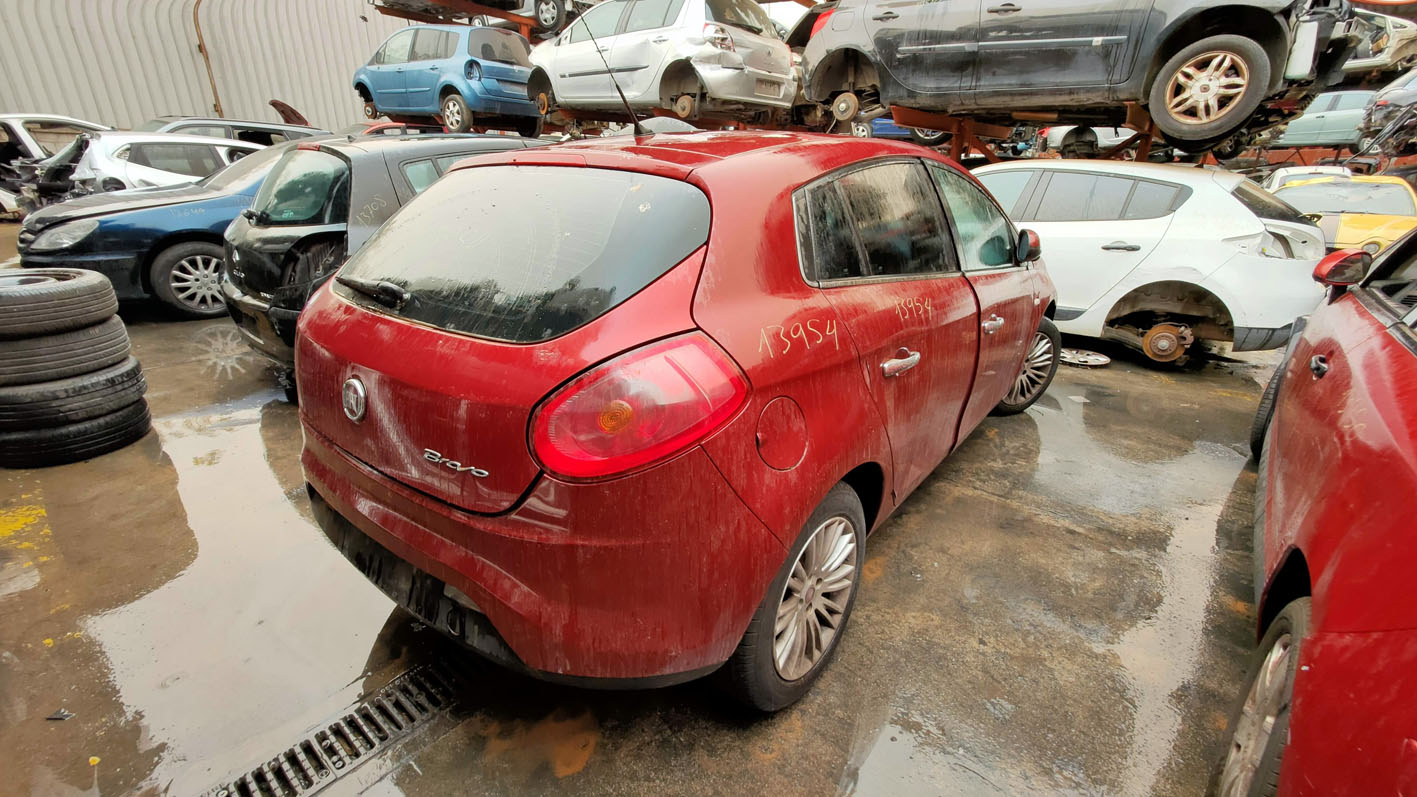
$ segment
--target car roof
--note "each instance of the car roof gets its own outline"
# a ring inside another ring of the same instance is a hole
[[[153,121],[162,121],[168,124],[179,122],[191,122],[208,123],[218,125],[239,125],[274,128],[304,130],[314,130],[319,129],[312,126],[291,124],[282,122],[271,122],[212,117],[192,116],[158,116]]]
[[[263,148],[261,145],[229,138],[209,136],[202,136],[177,133],[126,131],[96,131],[87,135],[100,138],[105,142],[118,144],[146,142],[159,143],[192,143],[234,147],[254,150]]]
[[[440,134],[435,133],[401,136],[335,136],[297,144],[318,144],[319,149],[334,149],[347,154],[362,153],[427,154],[431,156],[464,148],[469,142],[484,141],[505,141],[534,142],[534,146],[540,146],[542,142],[513,136],[504,136],[492,134]]]
[[[1242,176],[1233,173],[1190,165],[1141,163],[1110,160],[1068,159],[1026,159],[986,165],[974,170],[978,175],[1023,169],[1061,171],[1077,171],[1165,181],[1196,187],[1217,182],[1225,185],[1243,180]]]
[[[543,148],[491,154],[456,165],[454,169],[500,164],[581,166],[633,170],[685,180],[692,173],[708,181],[719,179],[751,180],[753,175],[769,173],[792,185],[808,182],[823,173],[864,160],[896,156],[923,158],[950,165],[965,176],[969,173],[938,153],[911,143],[833,135],[779,131],[716,131],[708,132],[659,134],[647,136],[615,136],[581,140]]]
[[[53,114],[27,113],[6,113],[0,115],[0,120],[10,121],[15,120],[74,122],[89,126],[96,126],[111,129],[108,126],[75,117]]]

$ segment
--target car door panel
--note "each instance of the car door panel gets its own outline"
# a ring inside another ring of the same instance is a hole
[[[977,31],[980,0],[966,0],[946,2],[924,2],[920,0],[883,0],[871,4],[862,11],[867,14],[866,26],[878,55],[877,61],[885,66],[899,82],[911,91],[930,93],[965,91],[971,87],[977,47]]]
[[[811,190],[810,225],[817,238],[834,244],[814,247],[818,259],[812,271],[856,348],[867,387],[885,423],[892,454],[894,495],[901,499],[918,485],[954,447],[960,415],[969,392],[978,344],[977,311],[973,290],[957,271],[946,222],[922,165],[911,159],[853,170]]]
[[[683,6],[683,0],[634,0],[626,11],[622,32],[613,37],[613,46],[609,56],[609,61],[622,91],[630,99],[658,97],[658,77],[674,50],[676,36],[672,27]]]
[[[452,32],[421,28],[417,33],[409,62],[403,65],[404,73],[404,108],[433,114],[439,110],[437,91],[443,69],[442,60],[447,56],[443,54],[452,49],[445,40],[456,37]]]
[[[574,103],[605,102],[614,99],[618,100],[607,66],[615,45],[620,20],[630,4],[621,0],[608,0],[579,17],[565,31],[555,47],[550,71],[556,100]]]
[[[1094,0],[985,0],[980,7],[976,91],[1005,91],[1030,96],[1047,94],[1036,90],[1063,87],[1103,87],[1123,83],[1129,76],[1142,27],[1151,6],[1151,0],[1128,0],[1105,2]]]
[[[405,89],[405,68],[412,49],[416,30],[409,29],[400,32],[389,39],[381,50],[382,54],[382,61],[375,70],[371,70],[375,84],[371,88],[377,106],[382,109],[402,110],[406,108]]]

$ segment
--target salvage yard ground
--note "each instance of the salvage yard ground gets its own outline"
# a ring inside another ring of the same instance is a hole
[[[1023,416],[989,419],[869,542],[857,611],[833,665],[802,702],[768,719],[744,715],[702,682],[656,691],[617,693],[555,687],[505,672],[467,655],[399,610],[327,544],[311,518],[300,475],[297,413],[227,320],[176,323],[137,309],[123,311],[148,382],[155,429],[140,443],[87,463],[0,475],[0,749],[5,751],[4,794],[153,791],[189,795],[220,785],[347,713],[348,705],[410,669],[441,662],[459,679],[452,704],[365,765],[339,772],[336,793],[435,794],[567,790],[601,793],[733,792],[750,783],[760,793],[963,794],[1197,794],[1204,786],[1253,641],[1249,543],[1254,471],[1244,441],[1261,386],[1277,357],[1211,361],[1164,373],[1117,349],[1113,366],[1093,371],[1064,368],[1047,395]],[[17,225],[2,224],[0,246],[10,246]]]

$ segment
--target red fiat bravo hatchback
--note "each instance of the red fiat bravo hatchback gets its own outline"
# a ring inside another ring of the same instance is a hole
[[[1042,394],[1058,365],[1052,284],[1039,266],[1037,237],[1018,233],[978,183],[951,162],[914,145],[798,134],[710,133],[610,139],[466,160],[395,215],[312,301],[298,322],[297,361],[306,478],[320,524],[343,553],[392,598],[434,626],[496,661],[551,680],[634,687],[682,682],[718,670],[735,695],[766,711],[800,698],[829,659],[854,604],[866,538],[992,409],[1018,412]]]

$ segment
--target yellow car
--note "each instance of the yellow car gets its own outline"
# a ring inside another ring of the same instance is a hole
[[[1349,248],[1360,248],[1374,255],[1417,226],[1417,192],[1402,178],[1378,175],[1349,177],[1323,177],[1286,183],[1274,192],[1276,196],[1303,213],[1316,217],[1330,251]]]

